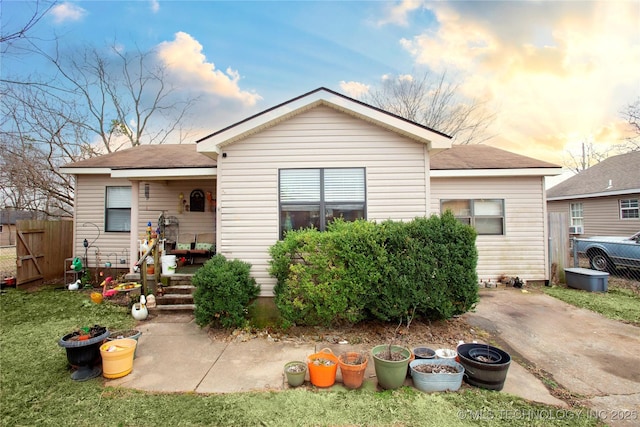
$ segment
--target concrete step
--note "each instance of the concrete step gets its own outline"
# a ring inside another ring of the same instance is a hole
[[[193,285],[187,284],[189,285],[174,285],[164,286],[162,287],[164,295],[169,294],[186,294],[191,295],[195,292],[195,288]]]
[[[148,309],[152,313],[185,313],[192,314],[195,309],[195,304],[172,304],[170,305],[156,305],[156,307]]]
[[[156,297],[156,303],[158,306],[163,305],[168,305],[193,304],[194,300],[193,299],[193,295],[191,294],[165,293],[164,295]]]

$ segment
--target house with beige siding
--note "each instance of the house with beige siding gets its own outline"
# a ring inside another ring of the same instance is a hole
[[[640,230],[640,150],[610,157],[547,190],[547,208],[549,212],[563,212],[568,214],[567,229],[570,235],[579,238],[585,238],[595,236],[631,236]]]
[[[321,230],[334,218],[405,221],[451,209],[458,219],[478,229],[479,278],[494,280],[503,273],[527,280],[544,280],[548,278],[546,212],[544,177],[561,173],[559,166],[484,145],[464,146],[453,145],[452,137],[321,87],[200,139],[196,144],[141,146],[67,165],[63,170],[76,176],[76,250],[80,252],[85,237],[102,253],[136,253],[148,221],[154,224],[161,212],[175,223],[179,233],[215,232],[216,251],[231,259],[239,259],[251,263],[253,275],[261,286],[263,296],[271,296],[276,280],[268,275],[269,259],[268,249],[290,229],[313,226]],[[204,206],[195,211],[187,207],[195,190],[206,194]],[[121,223],[123,230],[113,229]]]

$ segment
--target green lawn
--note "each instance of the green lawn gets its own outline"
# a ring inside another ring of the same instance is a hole
[[[393,392],[288,390],[279,392],[241,393],[214,395],[145,393],[122,388],[104,387],[101,377],[80,383],[71,380],[64,349],[57,345],[58,339],[76,328],[98,324],[114,329],[131,328],[133,323],[125,308],[109,304],[95,305],[88,301],[88,294],[48,289],[32,293],[11,289],[0,295],[0,421],[3,426],[111,426],[341,426],[345,425],[388,426],[473,426],[528,425],[589,426],[598,425],[598,419],[589,416],[586,410],[570,412],[553,407],[533,404],[508,394],[469,388],[457,393],[424,394],[412,388],[404,388]]]
[[[615,281],[609,287],[609,291],[605,293],[599,292],[590,292],[569,288],[565,286],[556,286],[549,288],[543,288],[545,293],[556,298],[575,306],[591,310],[611,319],[623,321],[640,327],[640,295],[632,290],[627,284],[626,287],[616,285]]]

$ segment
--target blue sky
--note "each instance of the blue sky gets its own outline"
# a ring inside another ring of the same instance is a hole
[[[545,2],[541,1],[481,2],[357,1],[140,1],[86,1],[60,2],[32,33],[47,40],[56,34],[63,48],[72,50],[83,42],[102,47],[115,41],[122,49],[156,49],[157,59],[169,68],[171,81],[186,94],[195,92],[203,95],[192,119],[197,136],[202,136],[322,85],[353,97],[380,84],[384,76],[409,74],[428,69],[438,72],[444,69],[455,75],[463,95],[486,99],[498,115],[491,131],[494,136],[487,144],[561,164],[567,151],[576,149],[583,140],[604,146],[620,141],[627,133],[619,111],[640,97],[640,1]],[[45,74],[49,71],[33,57],[23,56],[3,59],[2,75],[23,74],[35,69]],[[33,8],[32,1],[2,1],[2,19],[4,28],[20,22]]]

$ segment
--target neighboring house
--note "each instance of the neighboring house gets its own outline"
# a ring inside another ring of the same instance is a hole
[[[246,119],[199,140],[196,145],[172,145],[142,146],[67,165],[61,171],[76,175],[76,252],[83,252],[82,242],[86,238],[103,253],[137,252],[138,238],[143,237],[147,221],[155,222],[161,211],[177,219],[179,230],[197,233],[216,232],[216,251],[231,259],[240,259],[251,263],[253,275],[261,286],[263,296],[271,296],[275,280],[268,275],[269,259],[268,249],[289,229],[312,226],[323,229],[332,218],[383,220],[409,220],[450,209],[463,221],[477,227],[479,253],[478,274],[481,279],[496,279],[500,274],[515,275],[527,280],[548,280],[546,213],[544,177],[561,173],[559,166],[483,145],[453,146],[449,136],[326,89],[320,88]],[[212,193],[212,199],[205,204],[204,212],[179,211],[181,193],[186,199],[194,189]]]
[[[0,246],[15,246],[17,237],[16,232],[16,222],[19,220],[27,220],[36,219],[38,215],[34,212],[11,209],[0,209]]]
[[[610,157],[547,190],[547,208],[549,212],[567,212],[569,220],[568,227],[570,235],[576,237],[607,236],[630,236],[640,230],[640,150],[624,154]]]

